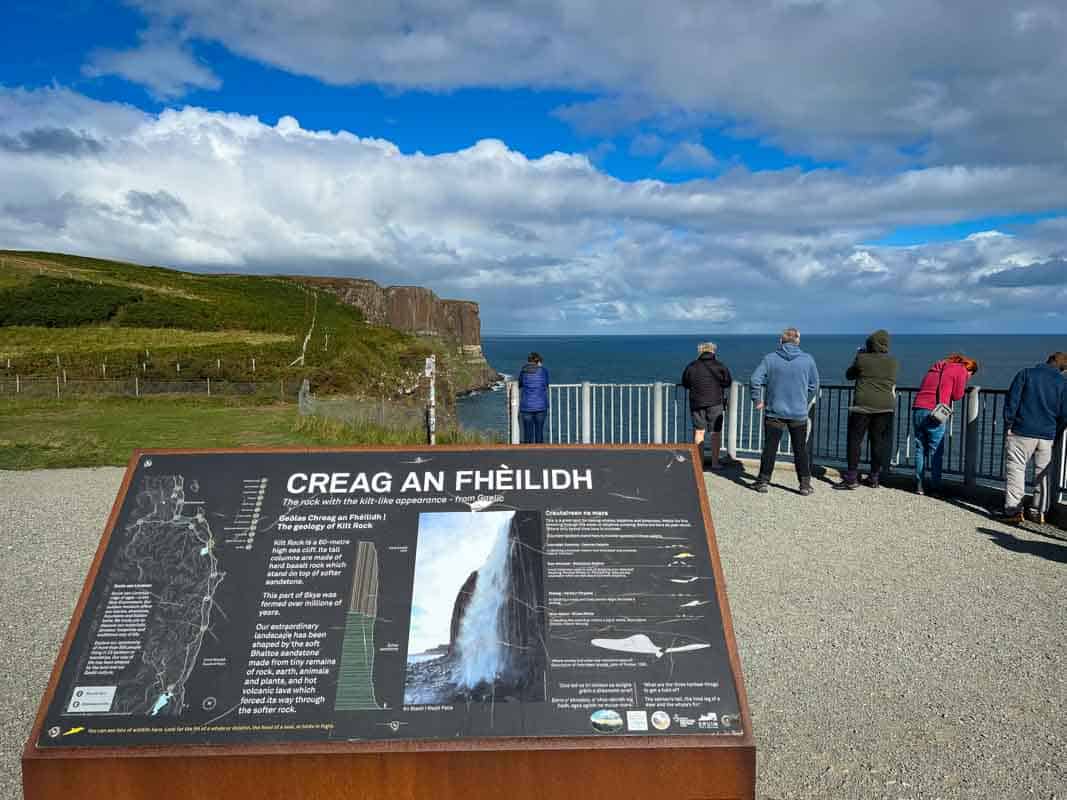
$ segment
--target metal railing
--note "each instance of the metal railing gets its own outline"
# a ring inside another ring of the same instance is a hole
[[[586,382],[550,386],[545,431],[547,443],[686,443],[694,441],[686,388],[668,383],[608,384]],[[1003,411],[1007,392],[972,386],[955,406],[944,437],[943,475],[970,485],[1001,485],[1005,478],[1005,464]],[[847,461],[847,421],[854,394],[852,385],[822,386],[810,411],[808,431],[812,461],[828,465],[844,465]],[[753,404],[749,385],[736,382],[730,388],[723,433],[723,448],[732,456],[759,457],[764,443],[764,413]],[[911,411],[918,388],[902,387],[896,390],[896,412],[891,461],[895,467],[913,467],[916,447]],[[1061,438],[1056,447],[1052,475],[1056,478],[1053,501],[1059,504],[1067,494],[1067,439]],[[509,441],[517,444],[521,439],[518,386],[509,381],[504,394],[508,405]],[[780,457],[792,456],[792,444],[785,434],[777,452]],[[869,447],[866,443],[861,454],[861,463],[869,463]]]

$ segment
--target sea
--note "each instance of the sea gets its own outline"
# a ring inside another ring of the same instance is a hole
[[[487,336],[481,341],[488,363],[504,376],[515,376],[532,350],[540,353],[554,383],[625,383],[678,382],[687,363],[696,357],[696,346],[702,341],[714,341],[718,346],[718,357],[729,367],[736,380],[746,382],[764,354],[777,347],[776,335],[724,335],[703,337],[686,335],[604,336]],[[970,384],[992,389],[1006,389],[1018,370],[1044,361],[1051,352],[1067,349],[1067,335],[893,335],[890,348],[901,364],[898,386],[917,386],[931,363],[955,351],[979,360],[980,370]],[[846,384],[844,374],[857,349],[865,345],[866,335],[803,335],[800,347],[816,359],[823,385]],[[459,398],[457,411],[461,426],[499,436],[508,429],[504,395],[500,387]]]

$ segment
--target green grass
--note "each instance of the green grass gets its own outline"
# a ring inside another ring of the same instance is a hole
[[[221,399],[165,397],[133,399],[115,398],[96,400],[58,401],[6,400],[0,403],[0,469],[23,469],[125,465],[134,449],[284,446],[330,446],[372,444],[423,444],[423,433],[418,425],[403,429],[390,429],[368,424],[353,426],[318,417],[301,418],[292,404],[255,405]],[[481,443],[486,438],[451,429],[439,432],[439,443]]]
[[[409,389],[434,345],[392,329],[367,325],[360,311],[344,304],[329,292],[313,290],[281,276],[209,275],[61,254],[0,250],[0,359],[13,361],[7,375],[48,375],[65,368],[70,378],[99,377],[106,361],[108,377],[175,378],[180,363],[182,379],[215,378],[234,380],[309,380],[318,394],[338,392],[373,397],[398,395]],[[302,363],[295,363],[309,329],[313,331]],[[6,323],[33,323],[12,333]],[[149,337],[145,329],[158,331]]]
[[[455,342],[418,338],[393,329],[366,324],[362,314],[333,295],[280,276],[211,275],[54,253],[0,251],[0,457],[0,467],[17,469],[125,464],[134,448],[193,448],[290,445],[421,444],[421,412],[402,409],[421,404],[426,383],[419,381],[426,355],[438,353],[438,396],[442,419],[447,419],[457,386],[470,385],[472,366],[464,362]],[[316,397],[342,396],[353,401],[398,401],[401,410],[392,424],[349,423],[317,418],[299,419],[292,405],[256,405],[254,400],[164,397],[61,400],[9,396],[17,378],[36,378],[29,385],[50,385],[59,376],[89,395],[102,378],[123,381],[200,381],[256,382],[276,398],[279,385],[294,386],[307,377]],[[482,439],[446,427],[438,433],[440,442],[476,442]],[[299,359],[309,329],[311,334],[302,363]]]
[[[85,356],[110,351],[134,351],[143,357],[143,350],[156,351],[175,349],[189,351],[212,346],[238,344],[258,346],[282,343],[294,343],[296,337],[290,334],[235,330],[215,331],[172,330],[152,328],[88,326],[73,328],[48,328],[9,326],[0,328],[0,358],[9,357],[16,358],[37,352],[62,353],[72,357]]]

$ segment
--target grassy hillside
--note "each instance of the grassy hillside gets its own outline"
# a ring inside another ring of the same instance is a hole
[[[275,446],[339,446],[365,444],[424,445],[425,435],[417,416],[406,426],[379,426],[369,422],[348,423],[321,417],[298,417],[292,404],[273,403],[250,406],[246,401],[166,396],[139,398],[110,398],[70,401],[47,401],[7,400],[0,403],[0,470],[125,465],[134,449]],[[455,426],[439,430],[439,443],[481,443],[488,440],[483,435],[460,432]]]
[[[47,253],[0,251],[0,375],[53,375],[62,370],[72,379],[140,377],[151,380],[198,379],[277,381],[310,378],[316,393],[340,392],[362,396],[393,396],[411,388],[433,344],[391,329],[367,325],[358,310],[345,306],[329,293],[312,290],[285,278],[241,275],[203,275],[113,261]],[[303,363],[292,364],[304,352]]]

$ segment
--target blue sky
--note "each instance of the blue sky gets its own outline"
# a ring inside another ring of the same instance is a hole
[[[477,300],[488,333],[762,332],[792,323],[814,332],[859,331],[884,324],[902,332],[1064,330],[1067,213],[1067,62],[1061,47],[1067,16],[1061,5],[863,0],[756,0],[751,4],[668,0],[650,14],[646,3],[592,0],[586,4],[407,0],[390,7],[326,0],[296,16],[281,0],[138,0],[130,2],[13,3],[6,8],[0,83],[0,246],[62,250],[205,270],[339,274],[430,286],[443,296]]]

